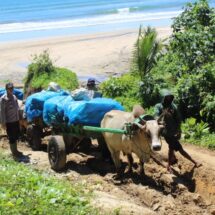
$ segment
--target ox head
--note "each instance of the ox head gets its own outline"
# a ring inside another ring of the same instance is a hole
[[[154,120],[152,116],[151,119],[149,119],[145,120],[140,117],[137,122],[136,120],[134,123],[138,128],[143,135],[148,139],[149,143],[151,143],[151,150],[158,151],[161,149],[161,143],[160,138],[161,132],[164,127],[164,125],[157,120]]]

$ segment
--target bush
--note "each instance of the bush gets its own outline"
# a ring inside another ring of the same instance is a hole
[[[174,19],[173,27],[173,35],[170,41],[170,45],[172,50],[177,53],[184,65],[188,66],[188,72],[192,72],[192,70],[201,66],[206,63],[214,61],[214,44],[215,46],[214,37],[215,13],[215,9],[209,7],[207,0],[200,0],[192,4],[189,3],[184,10],[181,15]]]
[[[182,124],[182,129],[183,137],[186,142],[189,142],[196,145],[204,146],[211,149],[215,149],[215,133],[209,133],[209,127],[207,123],[205,123],[202,121],[198,123],[197,122],[195,118],[189,118],[183,123]]]
[[[141,101],[139,93],[140,79],[138,76],[135,76],[131,74],[125,74],[120,77],[114,77],[109,79],[101,84],[100,87],[104,97],[107,97],[115,99],[118,101],[129,111],[131,110],[134,104],[138,104]]]
[[[215,85],[215,63],[211,64],[207,64],[199,69],[198,69],[196,74],[186,74],[181,77],[178,82],[176,89],[178,96],[178,101],[180,109],[183,114],[184,118],[191,117],[195,117],[199,121],[203,120],[208,123],[211,129],[215,128],[215,91],[214,93]]]
[[[143,107],[148,108],[151,106],[156,104],[160,99],[160,91],[161,85],[157,83],[155,79],[150,75],[146,75],[144,79],[145,80],[141,82],[140,89],[141,98],[141,102],[143,106]]]
[[[70,69],[63,68],[59,68],[55,67],[53,72],[51,74],[43,73],[39,76],[34,77],[32,80],[31,85],[34,88],[40,88],[44,89],[47,88],[47,87],[51,80],[57,83],[64,89],[73,90],[77,88],[78,86],[78,80],[76,74],[69,70]]]
[[[28,67],[28,72],[24,80],[24,90],[25,94],[28,90],[32,90],[32,88],[35,90],[39,89],[40,90],[46,88],[51,81],[57,82],[62,88],[72,90],[78,87],[78,82],[76,74],[69,70],[64,68],[58,68],[54,66],[52,60],[50,59],[48,51],[47,50],[42,53],[38,55],[34,55],[32,62]]]
[[[209,133],[209,128],[207,123],[205,123],[202,121],[199,123],[197,123],[195,118],[189,118],[183,123],[182,124],[182,129],[184,136],[185,139],[199,139],[204,135],[208,135]]]
[[[215,96],[215,65],[214,61],[215,55],[214,49],[215,45],[214,37],[215,15],[215,9],[209,7],[207,0],[200,0],[196,2],[187,4],[183,12],[177,17],[176,17],[172,26],[173,30],[173,34],[170,39],[169,44],[166,49],[166,53],[162,56],[157,64],[151,73],[151,78],[155,83],[159,84],[159,88],[170,88],[176,95],[176,100],[182,113],[184,119],[191,117],[195,117],[198,122],[203,121],[209,124],[211,131],[214,131],[215,127],[215,104],[214,100]],[[155,96],[156,90],[151,90],[152,95]]]

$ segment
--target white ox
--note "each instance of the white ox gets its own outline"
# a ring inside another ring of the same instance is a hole
[[[120,155],[120,151],[127,155],[129,167],[129,171],[132,171],[132,164],[133,160],[131,154],[134,153],[137,155],[140,161],[140,174],[144,174],[143,164],[149,160],[151,152],[151,150],[157,151],[161,149],[160,132],[163,125],[159,125],[157,120],[151,120],[147,121],[141,120],[140,123],[135,123],[135,119],[144,113],[144,110],[138,106],[134,106],[132,113],[121,111],[115,110],[109,111],[111,112],[106,113],[101,123],[101,128],[124,129],[126,123],[132,123],[135,129],[135,133],[129,137],[129,135],[112,133],[107,132],[103,133],[108,148],[110,152],[118,174],[120,171],[121,164]]]

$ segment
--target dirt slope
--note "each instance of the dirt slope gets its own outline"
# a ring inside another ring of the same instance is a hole
[[[162,167],[151,161],[145,165],[145,170],[146,176],[140,177],[137,173],[137,167],[132,174],[126,173],[122,181],[114,180],[114,166],[102,160],[100,152],[94,149],[87,153],[81,152],[77,153],[73,153],[67,156],[67,163],[65,172],[57,173],[50,169],[48,156],[45,150],[47,140],[44,140],[44,147],[43,151],[33,151],[23,142],[19,142],[19,148],[23,151],[25,155],[29,156],[30,164],[36,168],[44,170],[61,178],[66,178],[72,182],[77,181],[88,184],[90,189],[94,189],[95,197],[92,204],[100,209],[101,214],[109,214],[113,213],[120,214],[133,214],[137,215],[152,214],[170,215],[168,214],[182,215],[215,214],[215,152],[189,145],[184,146],[187,151],[197,160],[204,165],[196,170],[192,164],[177,154],[178,162],[174,168],[174,174],[170,174]],[[165,143],[163,143],[162,151],[156,156],[166,164],[167,147]],[[2,138],[0,142],[0,147],[6,150],[9,154],[7,140]],[[123,158],[125,166],[125,159]]]

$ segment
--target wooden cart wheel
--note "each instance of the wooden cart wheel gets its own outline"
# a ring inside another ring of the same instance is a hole
[[[27,136],[27,140],[29,144],[32,148],[34,150],[39,150],[41,147],[41,142],[42,142],[41,140],[42,132],[40,128],[36,126],[30,125],[27,128],[26,134]]]
[[[59,136],[52,136],[49,142],[47,150],[48,150],[48,156],[51,167],[53,169],[56,171],[60,171],[61,170],[65,167],[66,161],[66,149],[65,144],[63,138],[64,137],[57,135]]]

